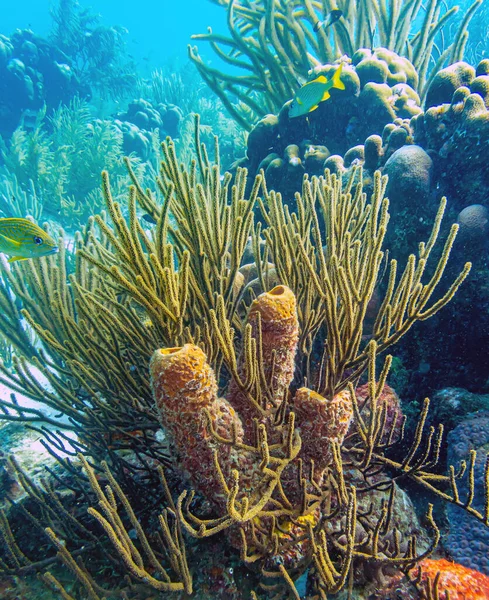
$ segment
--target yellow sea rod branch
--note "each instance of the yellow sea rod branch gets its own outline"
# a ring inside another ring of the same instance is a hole
[[[194,318],[199,315],[208,319],[210,310],[216,307],[216,290],[225,300],[227,313],[231,318],[236,307],[233,298],[236,277],[248,239],[253,228],[254,207],[257,200],[262,178],[256,178],[249,197],[245,198],[247,172],[243,169],[238,170],[234,183],[231,187],[231,177],[226,173],[221,183],[218,149],[214,164],[210,162],[199,140],[198,117],[195,125],[197,161],[190,166],[189,172],[179,163],[173,142],[168,139],[162,145],[164,160],[161,165],[160,180],[162,190],[166,193],[165,211],[157,221],[157,251],[170,240],[173,244],[178,262],[182,261],[185,253],[189,253],[188,286],[188,296],[196,311]],[[170,214],[176,225],[160,222]]]
[[[73,558],[63,542],[58,538],[53,530],[48,527],[45,531],[48,536],[57,549],[58,551],[58,555],[68,569],[70,569],[77,579],[81,582],[88,594],[89,600],[100,600],[100,598],[97,594],[94,588],[94,583],[91,578],[78,564]]]
[[[307,355],[316,336],[324,336],[324,356],[320,376],[322,395],[334,395],[359,376],[368,362],[368,351],[362,344],[364,322],[368,304],[378,283],[384,254],[382,247],[389,219],[388,202],[384,197],[387,180],[378,173],[374,175],[373,193],[368,205],[361,184],[361,171],[355,171],[344,187],[339,178],[328,173],[321,177],[304,180],[302,194],[298,199],[297,218],[292,218],[279,194],[265,190],[265,200],[258,202],[267,226],[260,230],[279,279],[297,294],[300,329],[299,349]],[[380,353],[397,341],[417,321],[429,318],[448,303],[470,271],[468,262],[443,296],[429,307],[429,302],[442,279],[458,228],[453,226],[433,275],[427,283],[422,282],[429,257],[438,237],[445,204],[443,199],[427,244],[420,244],[418,256],[411,255],[401,277],[397,280],[397,261],[391,261],[387,288],[373,328],[373,335]],[[255,248],[260,245],[256,239]]]
[[[105,517],[97,510],[93,508],[88,508],[89,514],[95,518],[103,528],[120,556],[133,576],[149,585],[154,589],[167,592],[183,590],[187,593],[192,593],[192,583],[186,562],[185,551],[178,522],[173,531],[169,528],[168,511],[163,511],[159,518],[163,533],[163,538],[170,556],[172,566],[177,576],[177,582],[172,580],[156,555],[126,496],[105,463],[102,465],[109,484],[103,491],[99,484],[94,471],[82,454],[77,455],[88,476],[90,484],[98,499],[99,504]],[[145,556],[151,567],[152,574],[146,569],[142,555],[129,535],[118,512],[116,498],[122,504],[132,526],[135,530]],[[168,487],[161,471],[160,475],[166,495],[168,493]],[[171,500],[171,510],[174,514],[174,506]],[[156,578],[153,574],[157,574],[161,579]]]

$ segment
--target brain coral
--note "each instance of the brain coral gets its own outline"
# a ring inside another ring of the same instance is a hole
[[[392,202],[395,209],[408,205],[412,208],[416,208],[425,203],[430,193],[433,165],[432,158],[418,145],[406,145],[395,151],[385,164],[384,172],[389,178],[386,194]]]
[[[463,209],[459,214],[457,220],[460,226],[460,233],[464,241],[472,242],[489,242],[489,212],[488,208],[479,204],[473,204]]]

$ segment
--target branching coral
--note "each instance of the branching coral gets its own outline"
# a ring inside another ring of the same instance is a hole
[[[31,215],[36,222],[41,218],[43,208],[41,199],[39,198],[33,182],[29,181],[28,189],[24,190],[19,184],[16,176],[9,178],[4,175],[0,181],[0,213],[6,217],[17,217],[24,218]]]
[[[24,204],[26,209],[31,207],[39,216],[43,210],[43,216],[58,219],[69,229],[81,227],[92,213],[100,209],[103,203],[99,182],[99,173],[104,168],[110,169],[113,174],[114,188],[126,190],[128,180],[122,161],[122,134],[112,122],[106,120],[94,119],[87,103],[76,98],[69,106],[60,106],[48,119],[43,111],[38,114],[34,130],[30,131],[21,126],[14,131],[8,146],[1,141],[0,154],[3,162],[2,177],[14,190],[19,203],[27,196],[17,210]],[[142,173],[138,161],[134,160],[134,167],[140,176]],[[25,213],[18,216],[25,217]]]
[[[252,2],[248,0],[227,0],[218,3],[227,10],[228,37],[213,33],[210,27],[207,34],[194,35],[192,39],[208,41],[221,62],[244,74],[229,73],[204,63],[195,47],[189,47],[189,54],[204,80],[222,100],[227,109],[242,126],[249,129],[256,119],[268,113],[277,113],[285,102],[293,97],[299,81],[307,78],[309,70],[322,64],[330,63],[344,54],[351,56],[360,48],[373,48],[374,44],[403,55],[412,61],[420,76],[419,89],[422,90],[432,68],[434,73],[447,62],[451,63],[461,59],[467,39],[467,24],[482,0],[477,0],[468,11],[450,45],[439,50],[439,58],[434,62],[432,52],[439,42],[437,36],[458,9],[445,10],[441,0],[431,0],[421,13],[421,3],[410,0],[382,2],[320,2],[313,0],[275,1]],[[332,35],[321,27],[315,32],[315,24],[327,18],[328,12],[334,7],[341,9],[344,15],[332,28]],[[413,24],[418,17],[423,19],[421,28],[413,35]],[[232,97],[239,98],[239,105],[233,102]]]

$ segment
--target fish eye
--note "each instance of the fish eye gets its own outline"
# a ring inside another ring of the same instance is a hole
[[[43,244],[43,240],[42,238],[38,236],[34,236],[34,243],[37,245],[41,245]]]

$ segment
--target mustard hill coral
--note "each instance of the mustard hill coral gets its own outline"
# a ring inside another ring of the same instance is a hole
[[[376,132],[366,138],[363,144],[355,144],[345,152],[340,151],[328,157],[323,166],[337,173],[347,173],[355,165],[362,164],[370,177],[376,169],[381,169],[389,178],[387,194],[396,206],[395,214],[415,201],[418,210],[429,207],[434,192],[447,194],[457,213],[472,203],[488,208],[486,190],[489,183],[486,157],[489,143],[489,62],[486,58],[475,69],[466,63],[458,62],[438,72],[432,80],[428,89],[424,110],[415,102],[415,113],[401,117],[397,115]],[[277,181],[280,190],[287,191],[285,178],[280,179],[275,171],[273,181]],[[416,215],[426,221],[428,213]],[[368,83],[366,87],[376,85],[379,89],[383,84]],[[268,169],[268,165],[263,161],[262,168]]]
[[[470,65],[463,61],[459,61],[437,72],[433,78],[427,91],[425,103],[425,107],[428,108],[442,104],[451,102],[454,91],[463,86],[469,86],[475,77],[475,69]]]

